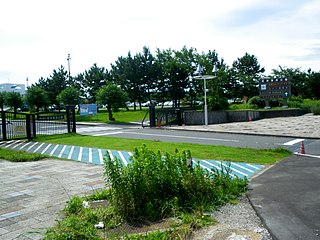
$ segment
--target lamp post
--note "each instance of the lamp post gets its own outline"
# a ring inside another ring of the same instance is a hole
[[[217,75],[202,75],[203,70],[199,63],[197,69],[195,73],[195,74],[199,75],[194,77],[196,79],[200,79],[204,81],[204,117],[206,127],[208,124],[208,118],[207,101],[207,96],[206,91],[207,93],[206,84],[206,80],[214,79],[216,76]],[[212,72],[215,74],[216,74],[217,71],[218,73],[218,69],[216,65],[214,65],[213,68]]]
[[[70,83],[70,62],[71,58],[69,53],[67,58],[68,64],[68,77]]]

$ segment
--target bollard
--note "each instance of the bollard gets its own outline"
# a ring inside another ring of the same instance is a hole
[[[304,141],[301,141],[300,150],[300,154],[305,154],[305,152]]]

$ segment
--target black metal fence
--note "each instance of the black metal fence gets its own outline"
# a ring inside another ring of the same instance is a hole
[[[74,107],[67,107],[66,112],[45,112],[33,114],[21,113],[17,113],[2,111],[1,114],[0,140],[27,139],[31,139],[39,135],[49,135],[67,133],[76,132],[75,110]]]
[[[154,127],[177,125],[181,126],[184,122],[183,115],[183,111],[185,111],[181,108],[156,108],[152,106],[149,109],[149,111],[150,127]]]

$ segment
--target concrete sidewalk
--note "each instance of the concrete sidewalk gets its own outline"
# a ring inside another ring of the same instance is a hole
[[[232,133],[275,136],[302,138],[320,139],[320,115],[307,114],[302,116],[294,117],[285,117],[264,119],[255,121],[247,122],[237,122],[221,124],[214,124],[206,126],[205,125],[183,126],[177,126],[169,127],[169,129],[182,130],[200,131],[211,132]]]
[[[100,165],[86,164],[73,161],[47,160],[32,162],[12,162],[0,160],[0,180],[1,184],[0,193],[0,239],[6,240],[15,239],[24,240],[33,239],[31,240],[43,239],[43,235],[48,227],[55,226],[56,219],[60,219],[59,212],[65,207],[65,203],[74,195],[87,195],[98,189],[105,187],[103,179],[102,168]]]

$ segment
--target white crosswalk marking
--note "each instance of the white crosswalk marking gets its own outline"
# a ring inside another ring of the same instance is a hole
[[[103,157],[102,150],[100,149],[98,149],[99,156],[99,160],[100,164],[103,163]]]
[[[74,149],[74,146],[72,146],[68,156],[68,159],[71,159]]]
[[[65,149],[66,149],[67,145],[64,145],[58,156],[58,158],[61,158],[63,153],[64,153]]]
[[[50,153],[49,155],[52,156],[56,149],[58,148],[59,144],[57,144]]]
[[[92,163],[92,148],[89,148],[89,163]]]
[[[52,144],[48,144],[48,146],[40,153],[43,154],[44,154]]]
[[[82,134],[80,133],[93,132],[109,131],[112,130],[119,130],[122,128],[112,127],[100,126],[102,127],[85,127],[77,128],[77,133],[78,133]]]
[[[283,145],[287,146],[291,146],[297,143],[299,143],[305,140],[306,139],[297,139],[290,141],[283,144]]]
[[[83,147],[80,147],[78,158],[78,161],[81,161],[82,157]]]

